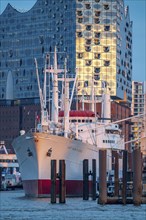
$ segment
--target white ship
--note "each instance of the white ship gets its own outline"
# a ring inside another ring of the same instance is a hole
[[[104,119],[110,119],[111,115],[110,111],[110,96],[106,88],[102,98],[102,119],[99,119],[94,112],[94,107],[97,100],[93,100],[94,96],[92,93],[92,100],[88,101],[91,103],[92,111],[71,111],[70,108],[73,95],[69,99],[69,83],[72,79],[66,77],[67,70],[65,60],[65,66],[64,70],[59,70],[57,67],[57,57],[56,50],[55,48],[54,57],[54,67],[48,68],[46,60],[44,75],[44,84],[43,93],[40,86],[38,68],[36,59],[35,58],[36,67],[36,71],[38,82],[41,107],[41,124],[27,133],[24,131],[20,131],[21,135],[13,141],[13,145],[19,164],[25,195],[29,196],[42,197],[49,196],[51,187],[51,160],[57,160],[58,165],[60,160],[65,160],[66,166],[66,196],[77,196],[82,195],[83,181],[83,159],[89,159],[89,169],[91,171],[92,159],[96,159],[97,177],[98,179],[99,169],[98,159],[99,157],[99,149],[103,148],[107,150],[107,169],[109,172],[112,168],[112,157],[111,153],[113,149],[119,151],[124,149],[124,139],[119,128],[119,125]],[[46,106],[46,74],[51,74],[53,83],[52,108],[51,121]],[[63,100],[62,111],[59,111],[58,100],[58,80],[62,80],[64,84],[65,92]],[[58,78],[58,73],[60,73],[63,72],[64,78]],[[73,90],[75,89],[76,79],[73,79],[74,83]]]

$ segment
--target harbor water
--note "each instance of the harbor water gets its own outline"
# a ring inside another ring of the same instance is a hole
[[[97,204],[97,201],[90,200],[84,202],[82,198],[66,198],[66,204],[58,204],[60,203],[52,204],[50,202],[50,198],[26,198],[23,190],[17,190],[15,191],[0,191],[0,219],[3,220],[45,220],[43,219],[50,220],[72,220],[76,219],[83,220],[123,220],[127,219],[128,220],[142,220],[146,219],[146,207],[145,203],[140,206],[135,206],[131,204],[123,205],[101,205]]]

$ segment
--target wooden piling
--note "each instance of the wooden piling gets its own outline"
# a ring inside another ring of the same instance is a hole
[[[115,152],[115,168],[114,177],[115,187],[114,196],[117,197],[119,196],[119,157],[118,152]]]
[[[83,162],[83,200],[88,200],[89,198],[89,188],[88,177],[89,179],[88,172],[88,159],[84,159]]]
[[[97,189],[96,184],[96,160],[94,159],[92,159],[92,199],[95,200],[96,200],[96,193]]]
[[[56,160],[51,160],[51,201],[52,205],[54,203],[56,203]]]
[[[0,191],[2,188],[2,167],[0,167]]]
[[[124,150],[123,153],[123,182],[122,186],[123,184],[122,189],[122,202],[125,206],[126,202],[127,190],[127,150]]]
[[[65,166],[65,160],[60,160],[59,163],[59,177],[60,175],[59,182],[59,203],[65,203],[66,201],[66,192],[65,177],[65,171],[66,173]]]
[[[135,149],[133,152],[133,204],[136,205],[140,205],[142,202],[142,160],[141,153],[140,149]]]
[[[106,172],[106,156],[107,154],[105,149],[101,149],[100,151],[99,149],[99,196],[98,203],[103,205],[107,203],[107,187]]]

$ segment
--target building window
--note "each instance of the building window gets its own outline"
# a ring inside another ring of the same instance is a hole
[[[87,25],[86,28],[87,31],[90,31],[92,27],[91,25]]]
[[[83,14],[82,11],[77,11],[77,15],[80,16],[84,15]]]
[[[82,32],[78,32],[77,35],[78,37],[82,37]]]
[[[78,23],[82,23],[83,19],[84,18],[78,18]]]
[[[44,47],[42,47],[42,55],[44,52]]]
[[[78,57],[79,59],[83,58],[83,53],[78,53]]]
[[[105,10],[109,10],[109,5],[107,4],[105,4],[104,7]]]
[[[95,67],[94,70],[95,73],[100,73],[100,68]]]
[[[67,10],[67,5],[66,6],[65,4],[64,9]]]
[[[87,60],[85,61],[86,65],[87,66],[91,66],[92,62],[91,60]]]
[[[121,69],[119,69],[118,72],[119,75],[121,73]]]
[[[20,59],[20,66],[22,66],[22,59]]]
[[[101,54],[99,53],[95,53],[94,56],[95,59],[100,59],[101,58]]]
[[[104,31],[110,31],[110,26],[109,25],[105,25],[104,27]]]
[[[94,20],[95,24],[99,24],[100,23],[100,19],[99,18],[95,18]]]
[[[86,52],[90,52],[91,51],[91,47],[90,46],[86,46],[85,48]]]
[[[94,39],[94,44],[96,45],[100,45],[100,40],[98,39]]]
[[[105,48],[104,46],[104,52],[109,52],[110,50],[110,48],[106,46]]]
[[[100,78],[100,76],[98,75],[94,75],[94,80],[99,80]]]
[[[109,66],[110,65],[110,61],[109,60],[105,60],[104,62],[104,66]]]
[[[100,38],[101,34],[100,32],[95,32],[94,34],[95,38]]]
[[[91,7],[89,3],[86,3],[85,5],[86,9],[91,9]]]
[[[87,39],[86,42],[86,44],[90,45],[92,41],[90,40],[92,39]]]
[[[9,50],[9,57],[12,57],[13,55],[13,51],[11,50]]]
[[[99,17],[101,13],[100,11],[95,11],[95,16]]]
[[[88,87],[88,81],[85,81],[84,83],[84,87]]]

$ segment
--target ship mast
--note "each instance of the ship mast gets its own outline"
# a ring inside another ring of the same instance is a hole
[[[101,86],[105,89],[104,90],[102,97],[102,110],[101,117],[103,118],[103,122],[105,123],[109,123],[108,119],[109,121],[111,118],[111,101],[109,91],[109,87],[108,89],[106,84],[108,83],[105,81],[102,82],[103,86]]]
[[[68,138],[66,137],[68,137],[69,125],[69,82],[66,77],[67,69],[67,59],[65,59],[65,64],[64,79],[64,83],[65,87],[64,85],[65,90],[64,88],[65,93],[64,106],[64,137]]]
[[[48,112],[46,106],[46,62],[45,60],[45,65],[44,80],[44,90],[42,94],[42,90],[40,86],[39,74],[38,69],[37,59],[35,57],[36,72],[38,84],[39,92],[40,99],[41,109],[41,125],[43,130],[46,131],[48,130]]]
[[[74,88],[75,88],[76,78],[67,78],[66,73],[67,75],[67,59],[65,59],[64,70],[64,78],[60,78],[57,80],[65,82],[64,83],[64,97],[63,95],[64,99],[64,137],[66,138],[68,137],[69,127],[69,113],[70,109],[73,96]],[[73,89],[71,97],[71,101],[69,98],[69,82],[72,82],[70,81],[74,81]]]
[[[54,70],[52,66],[49,72],[53,74],[53,87],[52,102],[52,121],[56,124],[58,124],[58,73],[64,72],[64,70],[62,69],[58,69],[57,64],[57,51],[55,46],[54,57]]]

